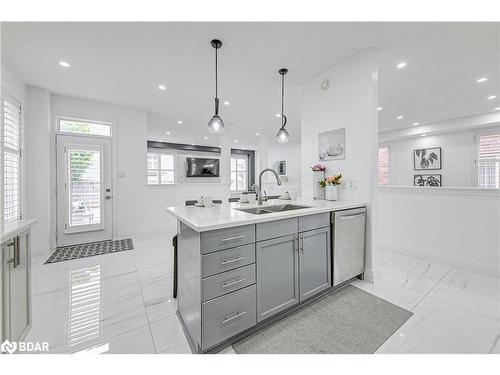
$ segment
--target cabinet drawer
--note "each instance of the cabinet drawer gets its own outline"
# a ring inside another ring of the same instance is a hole
[[[203,321],[202,340],[202,349],[205,350],[255,325],[256,323],[256,287],[253,285],[210,301],[203,303],[202,308]]]
[[[202,277],[206,277],[247,265],[255,262],[255,245],[254,243],[242,246],[227,250],[212,253],[202,256]]]
[[[206,301],[253,284],[255,283],[255,263],[247,266],[206,278],[202,280],[203,297],[203,301]]]
[[[246,226],[241,226],[205,232],[201,233],[201,242],[202,254],[205,254],[221,250],[243,245],[255,242],[255,225],[244,225]]]
[[[298,218],[292,218],[288,219],[278,220],[275,221],[256,224],[256,233],[257,241],[261,241],[297,233],[298,231]]]
[[[330,224],[330,213],[322,213],[318,214],[303,216],[299,217],[299,232],[307,231],[329,226]]]

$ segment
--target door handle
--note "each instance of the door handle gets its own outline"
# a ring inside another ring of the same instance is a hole
[[[303,235],[300,235],[299,240],[299,245],[302,255],[304,254],[304,242],[303,244],[304,240]]]
[[[20,250],[19,241],[19,237],[15,237],[14,240],[13,247],[14,245],[14,258],[15,262],[14,263],[14,267],[16,267],[20,265]]]
[[[15,241],[13,241],[7,244],[7,245],[9,256],[10,254],[10,249],[13,248],[13,257],[10,259],[5,262],[9,264],[11,263],[13,268],[16,268],[17,266],[17,261],[18,263],[17,257],[15,243]]]
[[[105,198],[109,200],[110,199],[113,197],[110,195],[106,195]]]

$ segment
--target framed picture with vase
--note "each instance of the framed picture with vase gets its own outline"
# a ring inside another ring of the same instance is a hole
[[[320,161],[336,160],[345,159],[345,127],[340,129],[332,130],[327,132],[319,133],[318,136],[318,157]]]

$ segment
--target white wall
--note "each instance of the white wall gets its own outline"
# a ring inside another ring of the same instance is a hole
[[[390,184],[398,186],[413,186],[413,175],[422,173],[431,174],[441,174],[442,178],[442,186],[447,187],[472,187],[476,185],[474,169],[475,151],[474,130],[468,130],[466,131],[433,135],[387,142],[382,143],[381,146],[388,146],[390,158],[389,162],[390,168]],[[441,147],[442,166],[442,170],[415,171],[413,163],[413,150],[432,147]]]
[[[281,186],[277,186],[274,177],[267,173],[263,187],[269,195],[281,194],[287,191],[291,193],[295,193],[297,196],[301,196],[301,147],[300,142],[293,142],[285,144],[280,144],[273,140],[269,144],[267,150],[268,161],[267,165],[269,168],[273,168],[273,163],[280,161],[286,161],[286,179]]]
[[[51,217],[52,209],[51,203],[52,193],[51,171],[53,152],[53,140],[54,134],[51,126],[50,103],[50,94],[47,90],[28,86],[27,91],[27,102],[29,103],[25,112],[24,136],[25,142],[25,200],[26,216],[30,218],[38,218],[38,223],[32,229],[32,253],[34,256],[48,254],[53,246],[51,234],[53,230]]]
[[[461,267],[486,274],[498,276],[500,240],[500,192],[491,190],[442,188],[435,189],[412,187],[380,187],[379,192],[378,218],[379,224],[379,244],[382,249],[408,254],[428,260]]]
[[[352,181],[357,188],[340,191],[340,199],[351,199],[366,202],[368,206],[367,248],[367,260],[366,264],[367,276],[371,277],[371,250],[376,244],[373,220],[377,202],[374,198],[376,191],[377,155],[378,139],[377,96],[377,57],[374,51],[370,50],[344,61],[305,83],[302,92],[301,155],[302,196],[312,197],[312,174],[310,167],[318,162],[318,133],[341,128],[346,128],[346,158],[342,160],[324,162],[327,168],[327,174],[342,173],[349,188]],[[319,87],[324,79],[330,79],[330,88],[326,92]]]

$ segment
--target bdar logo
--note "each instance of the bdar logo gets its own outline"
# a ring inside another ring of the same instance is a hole
[[[15,342],[10,342],[9,340],[5,340],[0,346],[0,352],[5,353],[10,353],[10,354],[14,353],[17,349],[17,343]]]

